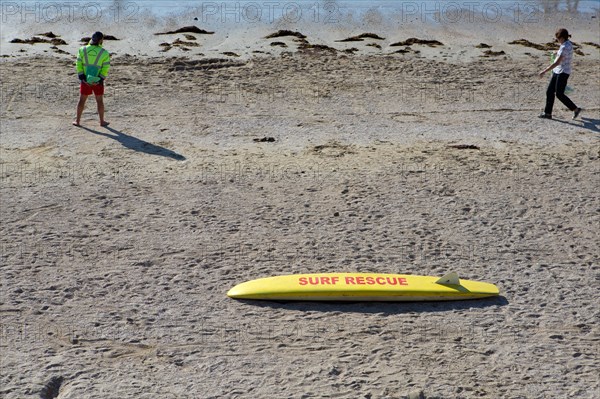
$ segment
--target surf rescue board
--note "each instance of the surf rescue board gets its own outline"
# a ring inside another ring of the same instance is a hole
[[[393,274],[352,273],[331,273],[287,275],[256,279],[239,284],[230,289],[227,295],[232,298],[241,299],[274,300],[331,301],[438,301],[475,299],[499,295],[499,290],[494,284],[460,279],[454,271],[442,277]]]

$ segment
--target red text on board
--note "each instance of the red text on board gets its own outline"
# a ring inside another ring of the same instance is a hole
[[[407,287],[408,283],[405,277],[385,277],[381,276],[377,277],[369,276],[345,276],[341,282],[338,276],[315,276],[313,277],[299,277],[298,282],[300,286],[313,285],[336,285],[342,282],[347,285],[369,285],[392,286],[398,285]]]

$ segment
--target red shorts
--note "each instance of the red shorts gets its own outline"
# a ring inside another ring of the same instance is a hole
[[[104,85],[96,84],[98,85],[92,85],[81,83],[80,84],[80,94],[88,96],[93,94],[97,96],[105,94],[104,93]]]

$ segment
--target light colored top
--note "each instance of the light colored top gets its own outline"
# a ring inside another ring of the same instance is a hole
[[[553,72],[557,74],[563,73],[570,74],[572,73],[572,69],[573,47],[571,41],[567,40],[560,47],[556,55],[557,59],[562,55],[563,59],[560,64],[553,69]]]

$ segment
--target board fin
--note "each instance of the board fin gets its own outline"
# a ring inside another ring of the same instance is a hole
[[[460,285],[459,275],[455,272],[450,272],[439,279],[434,283],[438,284],[455,285]]]

